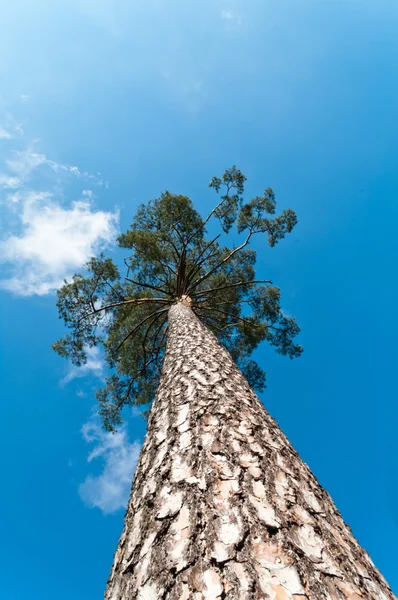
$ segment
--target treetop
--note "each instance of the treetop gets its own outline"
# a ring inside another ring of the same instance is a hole
[[[293,210],[285,209],[277,217],[275,195],[271,187],[248,202],[243,201],[245,177],[234,165],[220,177],[213,177],[209,185],[219,196],[219,201],[205,218],[198,213],[189,197],[165,192],[160,197],[139,206],[131,225],[117,240],[119,247],[127,250],[124,260],[125,272],[123,277],[112,259],[103,255],[91,258],[82,272],[74,275],[58,292],[57,305],[61,316],[70,332],[52,346],[55,351],[79,366],[85,363],[87,347],[102,345],[109,370],[106,385],[96,392],[105,429],[112,430],[122,422],[121,411],[128,405],[148,405],[154,397],[160,376],[167,336],[168,308],[185,297],[189,297],[192,310],[228,350],[254,389],[261,391],[265,385],[265,373],[249,356],[262,341],[267,340],[279,353],[293,358],[301,355],[302,347],[293,341],[300,330],[294,318],[284,315],[280,303],[280,290],[272,282],[255,279],[256,252],[248,245],[255,234],[266,234],[269,246],[273,247],[291,231],[298,220]],[[243,238],[239,245],[227,246],[220,243],[221,232],[209,240],[206,227],[212,217],[218,219],[223,233],[228,234],[234,225]]]

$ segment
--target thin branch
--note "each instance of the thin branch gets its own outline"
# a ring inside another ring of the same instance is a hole
[[[147,360],[146,343],[150,331],[152,327],[157,320],[161,315],[162,314],[158,314],[154,316],[154,318],[147,328],[143,340],[142,339],[143,358],[144,366]],[[156,336],[162,327],[163,327],[164,323],[162,323],[160,327],[157,331]]]
[[[222,328],[223,331],[231,327],[236,327],[240,324],[238,322],[234,322],[226,325]],[[234,334],[229,334],[230,337],[234,336],[235,338],[238,334],[236,333]]]
[[[214,213],[215,215],[217,210],[228,198],[229,200],[229,190],[236,186],[229,186],[228,184],[224,184],[227,188],[227,192],[225,196],[222,199],[210,212],[206,218],[202,223],[197,230],[194,231],[188,239],[185,246],[186,247],[193,238],[202,230],[203,230],[206,225],[210,219],[213,215]]]
[[[185,291],[185,281],[186,259],[186,251],[184,248],[180,255],[179,262],[177,268],[176,292],[177,297],[181,296]]]
[[[227,284],[227,285],[200,291],[189,295],[194,298],[218,291],[235,287],[249,285],[255,285],[261,283],[272,283],[272,280],[255,280],[251,281],[244,281],[231,284]]]
[[[132,245],[133,249],[138,253],[139,253],[145,257],[147,256],[145,252],[133,244]],[[172,246],[175,251],[178,252],[177,249],[171,241],[172,240],[166,240],[166,238],[165,237],[161,237],[162,241],[168,241]],[[161,258],[155,258],[154,260],[159,263],[162,267],[167,266],[167,262],[165,266],[160,259]],[[126,263],[126,259],[124,259],[126,266],[128,266]]]
[[[211,328],[215,329],[220,337],[218,338],[220,342],[226,345],[227,341],[233,337],[236,337],[240,334],[236,333],[230,333],[226,334],[225,330],[231,327],[235,327],[240,323],[231,323],[226,325],[222,327],[217,327],[214,323],[220,324],[220,320],[214,319],[211,321],[202,315],[197,315],[200,320],[206,325]],[[224,337],[227,335],[227,338]]]
[[[163,279],[163,278],[158,275],[160,274],[157,274],[153,276],[157,278],[155,279],[157,279],[169,289],[170,289],[169,283],[168,281]]]
[[[160,353],[163,346],[164,339],[167,331],[167,326],[162,337],[158,346],[153,350],[157,353],[145,363],[144,366],[131,377],[127,387],[127,390],[124,395],[122,401],[121,406],[125,403],[127,398],[130,393],[132,386],[136,380],[138,378],[144,374],[148,366],[153,363],[157,361]],[[161,369],[157,368],[158,374],[160,374],[160,370]],[[162,327],[165,323],[165,320],[162,324]]]
[[[162,289],[155,286],[153,286],[149,284],[136,281],[126,277],[125,279],[130,282],[136,285],[140,286],[157,291],[166,295],[172,297],[174,296],[170,293]]]
[[[202,322],[209,327],[212,328],[216,329],[220,334],[222,334],[222,330],[215,325],[213,321],[219,322],[217,320],[213,318],[212,320],[209,319],[205,316],[200,315],[196,312],[202,309],[198,308],[194,308],[193,306],[193,311],[199,319]]]
[[[203,261],[200,261],[201,258],[206,250],[210,248],[213,243],[222,235],[220,234],[219,234],[209,242],[202,250],[199,254],[199,255],[195,260],[194,266],[188,274],[187,277],[187,281],[190,281],[191,278],[196,269],[199,265],[203,264]],[[206,260],[208,259],[203,259]]]
[[[223,330],[227,327],[224,327],[223,322],[218,316],[213,313],[209,314],[210,311],[206,311],[208,312],[201,315],[200,316],[201,319],[206,319],[207,323],[208,323],[212,326],[214,326],[218,325],[217,329],[220,334],[224,335],[224,334]],[[204,307],[198,307],[197,309],[198,311],[202,311]]]
[[[129,304],[133,304],[140,305],[146,303],[150,303],[154,302],[155,303],[167,304],[171,301],[161,298],[138,298],[136,299],[131,299],[116,303],[112,303],[96,309],[89,313],[87,313],[80,318],[77,323],[79,325],[81,321],[89,317],[108,309]]]
[[[208,305],[209,307],[218,306],[227,306],[239,304],[244,303],[251,303],[252,301],[253,300],[241,299],[233,300],[222,302],[214,302],[214,298],[212,303]],[[210,300],[206,298],[206,299],[195,301],[194,304],[195,305],[199,307],[203,305],[206,305],[209,301]]]
[[[106,282],[107,284],[112,290],[119,298],[123,298],[122,294],[116,290],[115,289],[107,280]]]
[[[130,336],[134,335],[135,332],[146,322],[156,314],[160,314],[166,312],[168,312],[168,309],[161,309],[157,311],[155,311],[149,315],[145,318],[129,332],[118,346],[115,351],[117,353],[120,348],[127,340]]]
[[[227,312],[220,309],[217,309],[213,307],[204,307],[206,306],[200,307],[200,309],[201,310],[215,311],[238,320],[241,322],[248,324],[254,327],[259,326],[259,324],[254,323],[244,318],[239,316],[232,313]]]
[[[167,279],[169,276],[167,272],[165,271],[164,266],[162,262],[159,258],[155,258],[154,261],[155,262],[159,265],[163,272],[166,277],[166,281],[158,274],[156,273],[152,275],[157,279],[163,284],[170,290],[170,284],[168,280]],[[142,254],[145,256],[144,252]],[[126,280],[128,276],[129,275],[127,275]]]
[[[175,274],[176,274],[174,270],[166,263],[162,262],[159,257],[154,259],[154,261],[159,264],[162,270],[166,277],[166,281],[165,281],[157,275],[155,276],[166,286],[172,296],[172,287],[168,279],[168,275],[164,268],[166,267],[169,269]],[[140,254],[146,257],[145,252],[133,244],[132,246],[135,251]],[[127,260],[125,257],[124,262],[128,269],[127,275],[126,279],[128,279],[131,268],[131,266],[127,264]]]
[[[157,337],[162,329],[163,326],[166,325],[166,332],[167,328],[167,318],[168,320],[167,314],[166,316],[162,322],[161,327],[160,326],[153,338],[153,343],[155,343],[157,339]],[[163,334],[161,341],[161,343],[162,343],[164,336]],[[164,335],[165,333],[164,331]]]
[[[160,352],[163,347],[164,342],[167,334],[168,329],[168,325],[166,325],[159,343],[156,349],[154,350],[157,350],[156,358],[158,357]],[[163,325],[166,323],[167,319],[166,319],[163,324]]]
[[[174,257],[176,262],[178,262],[179,257],[180,253],[176,246],[175,245],[172,240],[164,236],[162,236],[161,240],[171,245],[175,253],[175,255]]]
[[[165,265],[163,266],[165,266],[176,276],[177,274],[175,270],[171,267],[170,266],[169,264],[165,263]]]
[[[205,246],[200,253],[196,260],[200,260],[206,250],[207,250],[220,238],[221,234],[219,234],[216,236],[207,244]],[[198,264],[197,261],[196,264]]]
[[[134,376],[135,379],[145,374],[145,372],[148,366],[154,362],[156,362],[163,347],[163,345],[167,330],[167,327],[166,327],[159,344],[153,351],[157,353],[151,358],[146,363]],[[165,323],[165,320],[162,324],[163,327]],[[159,373],[159,368],[158,371]]]
[[[180,242],[181,242],[183,250],[185,250],[186,246],[183,238],[177,228],[177,226],[180,222],[181,224],[181,219],[175,223],[171,225],[172,228],[176,233]]]
[[[230,252],[228,256],[227,256],[217,265],[198,279],[189,289],[187,293],[189,296],[191,291],[197,287],[200,283],[209,277],[224,264],[230,260],[234,255],[248,245],[249,241],[253,234],[251,231],[250,231],[245,241],[239,246]]]
[[[97,275],[93,289],[91,291],[89,299],[91,305],[94,311],[95,308],[93,300],[93,296],[96,291],[97,291],[97,287],[100,279],[103,274],[103,273]]]
[[[166,279],[163,279],[159,274],[153,275],[164,285],[165,285],[169,292],[172,293],[172,289],[170,281],[170,276],[168,272],[166,271],[165,266],[169,266],[168,265],[163,263],[159,258],[155,258],[154,261],[155,262],[159,265]]]
[[[127,268],[127,276],[128,278],[131,268],[132,267],[128,264],[127,259],[128,258],[124,258],[124,263]]]
[[[172,273],[176,275],[175,271],[167,264],[164,265],[160,260],[156,261],[159,263],[162,270],[166,278],[166,282],[165,282],[168,289],[171,293],[172,290],[170,278],[170,274],[166,271],[165,267],[169,268],[169,271],[170,269]]]
[[[154,350],[157,350],[157,354],[156,357],[158,356],[163,346],[167,332],[168,328],[168,325],[166,325],[159,343],[156,349]],[[163,323],[164,326],[167,320],[167,319],[167,317]]]
[[[204,263],[208,260],[210,260],[215,257],[220,253],[220,250],[217,250],[217,251],[205,257],[193,268],[191,273],[192,273],[189,279],[189,283],[192,279],[193,275],[196,275],[197,272],[201,270],[200,269],[203,263]]]

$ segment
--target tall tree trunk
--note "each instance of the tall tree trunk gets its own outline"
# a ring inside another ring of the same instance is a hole
[[[119,542],[105,596],[105,600],[258,600],[391,600],[395,598],[388,585],[342,519],[329,496],[300,458],[276,423],[268,414],[227,352],[187,306],[179,302],[170,309],[168,343],[161,381],[149,416],[148,430],[136,472],[122,536]]]

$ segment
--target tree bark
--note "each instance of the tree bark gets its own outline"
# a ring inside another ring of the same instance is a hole
[[[105,600],[393,600],[395,596],[367,554],[358,543],[336,509],[329,495],[321,486],[254,393],[226,350],[185,304],[179,303],[170,308],[168,342],[161,380],[149,417],[148,429],[137,468],[122,535],[119,541],[105,595]]]

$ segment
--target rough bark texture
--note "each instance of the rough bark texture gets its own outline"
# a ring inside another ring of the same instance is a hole
[[[391,600],[395,598],[388,585],[342,519],[329,496],[300,458],[276,423],[268,414],[227,352],[187,306],[180,303],[170,309],[168,345],[160,385],[149,417],[148,430],[137,469],[125,520],[125,525],[116,553],[105,596],[105,600],[254,600]]]

